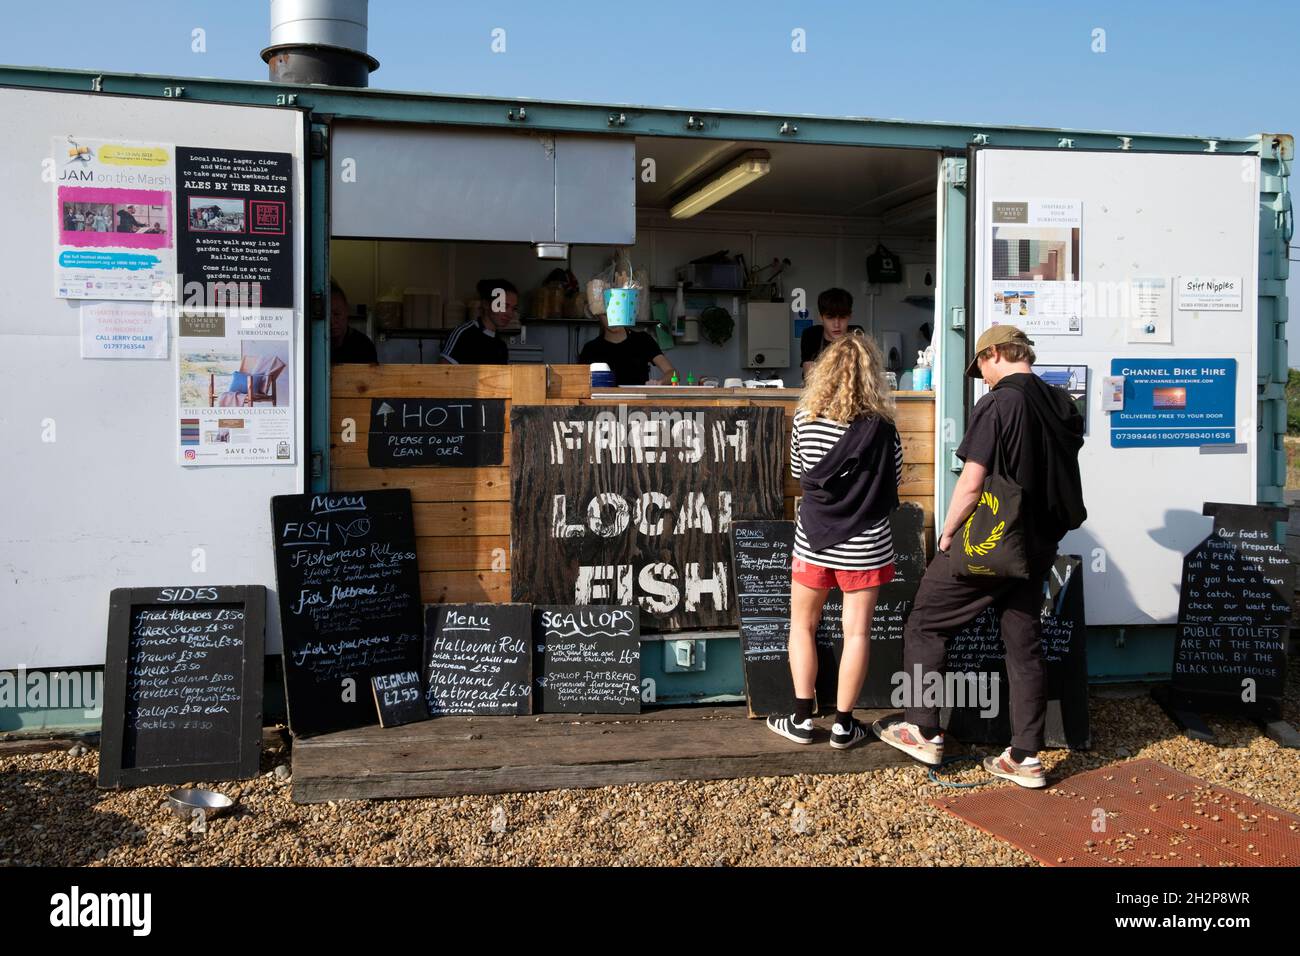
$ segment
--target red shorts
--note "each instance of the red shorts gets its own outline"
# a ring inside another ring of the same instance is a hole
[[[812,589],[829,589],[837,587],[845,592],[850,592],[883,585],[893,580],[895,572],[895,566],[893,562],[880,568],[869,570],[848,570],[827,568],[804,560],[796,556],[792,561],[792,580]]]

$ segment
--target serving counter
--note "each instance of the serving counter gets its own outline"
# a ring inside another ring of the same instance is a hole
[[[800,389],[707,388],[690,386],[592,389],[588,365],[455,366],[451,365],[338,365],[332,370],[330,488],[337,491],[403,487],[411,490],[422,593],[425,603],[511,601],[511,563],[519,557],[511,554],[510,406],[519,405],[713,406],[718,407],[776,406],[784,410],[784,437],[781,450],[785,517],[792,519],[799,486],[789,476],[789,437]],[[471,468],[441,467],[383,468],[369,466],[368,431],[372,398],[500,399],[506,402],[504,457],[501,465]],[[925,513],[927,548],[932,548],[934,483],[934,392],[895,392],[904,457],[901,499],[920,505]]]

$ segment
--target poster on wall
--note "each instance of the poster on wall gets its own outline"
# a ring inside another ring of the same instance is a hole
[[[161,296],[169,298],[175,270],[173,148],[171,144],[129,142],[66,136],[52,138],[55,210],[54,290],[57,298],[147,301]]]
[[[290,464],[296,459],[292,355],[292,311],[261,309],[200,312],[182,309],[178,316],[177,355],[179,407],[178,456],[182,465]]]
[[[235,297],[240,305],[274,308],[294,308],[294,261],[291,218],[292,196],[292,159],[289,153],[185,147],[176,149],[176,175],[179,191],[177,264],[183,284],[183,303],[192,304],[195,289],[205,289],[204,305],[216,306]]]
[[[991,244],[985,275],[989,309],[989,325],[1014,324],[1030,335],[1082,335],[1082,287],[1080,274],[1081,200],[1072,199],[993,200],[990,205]]]
[[[1185,358],[1168,360],[1114,359],[1111,365],[1111,376],[1123,376],[1122,407],[1110,413],[1111,447],[1188,447],[1236,443],[1235,405],[1237,364],[1235,359],[1205,359]]]
[[[115,359],[166,359],[168,355],[168,328],[171,305],[164,302],[96,302],[80,305],[81,337],[81,357]]]
[[[1139,277],[1131,280],[1127,332],[1127,341],[1131,344],[1170,344],[1172,340],[1171,306],[1172,298],[1171,282],[1166,277]]]

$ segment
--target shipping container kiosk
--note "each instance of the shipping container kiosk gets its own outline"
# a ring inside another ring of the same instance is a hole
[[[1281,504],[1285,479],[1286,283],[1293,137],[1279,133],[1217,138],[445,96],[343,87],[0,67],[0,116],[7,131],[0,187],[10,222],[2,242],[6,293],[0,316],[10,406],[1,418],[9,461],[0,489],[11,510],[0,539],[7,627],[0,639],[0,668],[61,669],[102,666],[108,594],[112,587],[215,582],[275,585],[265,518],[270,494],[344,487],[362,465],[339,440],[339,414],[376,383],[467,382],[430,371],[442,329],[372,330],[386,365],[330,369],[327,296],[332,273],[372,320],[388,292],[416,290],[430,314],[472,294],[477,278],[503,276],[520,287],[524,330],[507,383],[489,373],[475,394],[514,389],[536,401],[593,401],[586,378],[570,365],[595,326],[575,320],[528,321],[529,294],[556,264],[587,278],[616,244],[630,244],[634,261],[670,299],[677,266],[721,248],[743,253],[751,264],[789,257],[785,293],[842,285],[856,297],[854,321],[900,350],[900,369],[910,369],[927,323],[938,353],[932,391],[899,395],[917,435],[911,493],[939,523],[956,476],[954,454],[978,387],[961,376],[974,339],[1006,304],[1006,285],[1031,283],[1040,262],[1099,287],[1164,278],[1171,343],[1132,342],[1124,322],[1088,304],[1077,329],[1036,337],[1040,365],[1071,366],[1083,383],[1090,430],[1081,460],[1091,517],[1060,549],[1084,556],[1090,671],[1097,681],[1167,676],[1182,556],[1210,530],[1204,500]],[[40,176],[53,138],[73,135],[195,146],[280,151],[292,155],[295,254],[294,375],[297,452],[292,463],[240,468],[185,468],[175,460],[176,361],[99,362],[79,358],[78,302],[53,295],[50,184]],[[1231,409],[1232,424],[1211,443],[1116,446],[1101,389],[1118,360],[1189,360],[1236,369],[1235,382],[1216,396]],[[485,583],[483,559],[510,534],[496,514],[479,543],[458,534],[430,544],[425,599],[503,599]],[[735,632],[711,634],[706,670],[659,674],[661,702],[685,702],[733,697],[741,685]],[[667,208],[681,190],[740,154],[765,151],[771,172],[695,217],[674,221]],[[683,373],[743,375],[740,328],[727,345],[679,345],[669,355]],[[1018,232],[1015,206],[1050,201],[1080,213],[1077,236]],[[863,260],[881,242],[907,265],[898,286],[869,286]],[[94,724],[78,711],[33,710],[0,731]],[[1178,278],[1236,279],[1236,295],[1182,301]],[[744,297],[726,288],[693,296],[692,313],[716,301],[744,321]],[[801,381],[792,315],[789,367],[774,370],[791,387]],[[568,244],[568,262],[538,259],[538,243]],[[424,521],[435,524],[452,514],[431,498]],[[477,476],[449,500],[479,501]],[[268,652],[280,650],[274,613],[268,615]]]

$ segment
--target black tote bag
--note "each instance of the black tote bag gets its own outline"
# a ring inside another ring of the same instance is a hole
[[[993,465],[986,477],[977,506],[954,538],[950,548],[953,576],[961,578],[991,580],[1024,580],[1030,577],[1025,545],[1023,498],[1023,490],[1019,484],[1004,475],[1002,450],[999,439]]]

